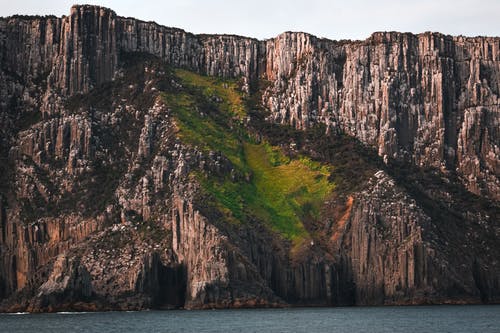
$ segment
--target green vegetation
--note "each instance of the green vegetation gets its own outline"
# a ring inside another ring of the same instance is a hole
[[[277,231],[297,243],[303,240],[308,235],[302,222],[305,219],[318,218],[321,206],[326,196],[333,190],[334,185],[328,182],[329,168],[306,158],[286,160],[277,148],[264,144],[256,144],[244,143],[244,149],[247,166],[252,172],[251,181],[234,182],[228,179],[221,180],[214,178],[200,178],[201,182],[206,190],[216,198],[220,210],[226,214],[233,221],[247,221],[254,217],[267,222]],[[276,157],[285,162],[276,164]]]
[[[202,76],[183,70],[176,70],[175,73],[186,86],[179,91],[163,94],[167,103],[174,111],[179,129],[179,135],[185,142],[196,146],[205,151],[220,151],[236,166],[242,170],[245,170],[244,153],[241,140],[245,138],[245,134],[241,125],[242,119],[245,115],[243,102],[235,89],[235,83],[229,83],[212,78]]]
[[[207,98],[217,97],[221,98],[219,109],[226,114],[233,114],[241,119],[246,116],[246,112],[241,94],[237,90],[238,86],[236,82],[228,80],[222,80],[222,79],[204,76],[186,70],[178,69],[174,73],[183,81],[191,86],[202,88],[203,96]]]
[[[249,223],[256,219],[263,221],[270,227],[298,245],[309,236],[303,224],[306,220],[319,218],[320,208],[325,199],[334,188],[334,184],[327,179],[331,172],[330,167],[301,156],[292,158],[285,155],[281,149],[266,142],[255,142],[246,130],[244,122],[247,116],[245,103],[237,88],[237,82],[203,76],[183,70],[175,70],[174,74],[183,86],[173,91],[165,92],[163,96],[167,103],[173,110],[181,139],[205,151],[219,151],[230,160],[235,168],[236,177],[207,175],[200,172],[194,174],[206,193],[206,198],[222,213],[226,220],[232,223]]]

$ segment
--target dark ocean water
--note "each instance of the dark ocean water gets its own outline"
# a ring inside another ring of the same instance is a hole
[[[28,314],[0,314],[0,332],[31,332],[40,333],[65,332],[194,332],[199,333],[208,332],[346,332],[350,333],[361,332],[477,332],[500,332],[500,305],[498,306],[430,306],[408,307],[360,307],[338,308],[308,308],[241,310],[169,311],[86,313]]]

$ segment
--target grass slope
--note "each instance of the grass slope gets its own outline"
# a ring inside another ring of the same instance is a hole
[[[182,84],[180,88],[164,94],[165,101],[173,110],[181,139],[205,151],[218,151],[225,155],[235,167],[235,171],[245,177],[237,177],[236,181],[228,175],[223,178],[197,173],[196,177],[215,205],[229,221],[236,223],[248,223],[256,218],[264,222],[274,230],[280,233],[295,244],[299,244],[309,237],[303,223],[307,219],[317,219],[324,200],[333,190],[335,185],[327,179],[331,172],[330,166],[320,164],[305,157],[289,158],[277,147],[265,142],[255,142],[245,129],[244,123],[247,116],[245,104],[241,95],[238,91],[236,82],[203,76],[183,70],[174,70],[175,74]]]

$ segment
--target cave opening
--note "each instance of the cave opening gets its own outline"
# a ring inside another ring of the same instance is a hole
[[[184,264],[169,265],[165,266],[159,261],[157,271],[157,276],[158,286],[157,291],[154,296],[154,306],[158,308],[180,308],[184,307],[186,295],[187,277],[187,271]]]

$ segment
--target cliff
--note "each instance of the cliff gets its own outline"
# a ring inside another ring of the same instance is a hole
[[[500,233],[500,38],[454,37],[437,34],[374,33],[367,41],[332,41],[290,31],[265,41],[230,35],[193,35],[182,30],[118,16],[106,7],[72,6],[69,17],[0,17],[0,296],[3,311],[27,310],[32,311],[130,309],[184,307],[192,308],[303,305],[462,303],[498,302],[500,295],[499,237]]]

